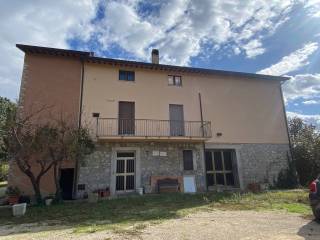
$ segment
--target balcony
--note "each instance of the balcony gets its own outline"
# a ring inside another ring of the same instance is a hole
[[[202,122],[200,121],[183,121],[163,120],[141,119],[128,119],[106,118],[97,118],[96,127],[96,135],[99,140],[116,140],[118,139],[129,140],[183,140],[204,141],[212,137],[211,128],[211,122],[207,121]]]

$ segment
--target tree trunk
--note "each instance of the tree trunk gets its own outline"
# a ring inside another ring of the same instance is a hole
[[[40,189],[40,181],[36,181],[34,177],[30,177],[30,178],[34,191],[37,204],[41,204],[43,203],[42,201],[42,197]]]
[[[37,204],[42,204],[42,197],[40,187],[40,181],[41,177],[36,178],[35,176],[30,169],[24,169],[20,161],[16,161],[17,165],[21,171],[22,172],[29,177],[30,180],[33,187],[34,192]]]
[[[54,166],[54,178],[56,189],[56,191],[55,196],[56,200],[60,202],[62,200],[61,195],[60,181],[60,177],[59,173],[60,165],[56,163]]]

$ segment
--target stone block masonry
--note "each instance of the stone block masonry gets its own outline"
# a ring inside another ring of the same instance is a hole
[[[78,191],[78,196],[81,197],[84,191],[89,192],[93,191],[100,188],[104,188],[108,187],[112,190],[112,175],[115,173],[112,170],[112,161],[115,161],[114,157],[117,150],[132,148],[139,149],[139,164],[136,165],[140,167],[136,171],[136,178],[140,178],[140,186],[135,187],[143,187],[146,193],[154,192],[154,186],[151,185],[151,176],[159,176],[168,177],[173,176],[194,175],[196,184],[197,191],[205,191],[205,180],[203,154],[203,145],[200,143],[185,143],[163,142],[150,142],[128,143],[112,143],[98,144],[95,152],[89,156],[80,164],[78,184],[85,184],[85,190],[83,191]],[[185,171],[183,168],[183,150],[193,150],[193,162],[194,170]]]
[[[132,149],[138,150],[136,162],[135,176],[140,181],[136,181],[135,188],[143,187],[146,193],[154,192],[155,188],[154,183],[151,183],[152,177],[181,177],[185,175],[191,175],[195,176],[196,190],[201,192],[206,190],[205,171],[205,165],[203,157],[203,147],[202,143],[153,142],[128,142],[124,143],[110,143],[98,144],[95,152],[87,157],[80,165],[78,181],[78,184],[85,184],[85,190],[78,191],[78,197],[81,197],[84,192],[90,192],[99,189],[109,187],[114,195],[115,175],[115,157],[117,151]],[[280,171],[288,167],[289,144],[216,144],[206,143],[206,149],[234,149],[236,153],[236,157],[239,181],[241,190],[246,190],[249,183],[266,183],[273,185],[277,179]],[[194,170],[185,171],[183,168],[183,150],[193,150],[193,162]]]
[[[241,144],[239,150],[240,154],[240,158],[242,169],[240,169],[242,173],[242,180],[245,189],[249,183],[268,183],[269,185],[273,185],[276,183],[280,170],[288,168],[288,157],[290,156],[289,151],[289,144]]]

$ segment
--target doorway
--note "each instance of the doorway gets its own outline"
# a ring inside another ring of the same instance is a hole
[[[116,192],[119,193],[131,192],[135,190],[135,173],[136,165],[135,156],[135,152],[117,152],[116,165]]]
[[[62,197],[63,200],[72,200],[73,191],[74,177],[74,168],[68,168],[64,169],[61,169],[60,172],[60,185]]]

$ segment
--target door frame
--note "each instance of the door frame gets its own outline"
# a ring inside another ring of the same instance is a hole
[[[111,195],[115,195],[119,193],[116,190],[116,166],[117,156],[117,152],[135,152],[135,168],[136,166],[135,173],[135,187],[134,191],[138,188],[142,187],[141,186],[141,169],[140,164],[141,160],[140,155],[141,157],[141,151],[139,147],[113,147],[112,150],[111,172],[111,174],[110,189]]]
[[[62,199],[63,197],[63,192],[62,194],[63,188],[61,180],[63,178],[61,178],[63,170],[64,171],[71,171],[71,169],[73,173],[72,180],[71,189],[70,196],[71,194],[71,199],[65,199],[68,200],[72,200],[74,196],[74,192],[75,176],[75,168],[71,167],[67,167],[69,168],[60,168],[59,171],[59,182],[61,194]]]
[[[135,151],[117,151],[116,155],[121,152],[125,152],[134,153],[134,156],[132,157],[120,157],[116,156],[116,160],[115,161],[117,166],[117,161],[122,160],[124,160],[124,173],[118,173],[115,171],[116,178],[118,176],[124,176],[124,190],[116,190],[117,195],[118,194],[125,193],[134,192],[136,188],[135,187],[136,169],[136,155]],[[131,176],[133,175],[134,177],[134,188],[129,190],[126,189],[127,184],[126,183],[126,176]],[[128,160],[132,160],[133,159],[134,161],[134,172],[128,174],[127,171],[127,164]],[[117,180],[116,181],[117,183]]]
[[[118,115],[117,119],[118,127],[118,135],[135,135],[135,130],[136,106],[135,101],[118,101]],[[133,108],[133,118],[131,119],[124,119],[120,118],[120,104],[123,103],[128,103],[132,104]],[[130,133],[123,133],[125,128],[123,128],[123,126],[121,131],[120,123],[121,119],[126,121],[133,121],[130,123],[130,127],[127,126],[128,129],[125,130],[129,132]],[[122,134],[121,132],[122,130]]]
[[[238,169],[239,187],[241,190],[245,190],[244,184],[243,181],[243,171],[241,157],[240,151],[242,147],[241,145],[235,144],[221,144],[209,143],[205,143],[205,149],[203,150],[213,150],[229,149],[233,149],[235,152],[236,161]],[[204,174],[206,180],[206,168],[205,151],[203,153]],[[206,186],[208,187],[207,183],[206,181]]]
[[[170,132],[170,136],[184,136],[186,135],[185,128],[185,122],[184,109],[184,105],[182,104],[171,104],[170,102],[169,107],[169,116]],[[175,120],[171,119],[171,115],[170,106],[180,106],[182,110],[182,119],[181,123],[178,122],[181,120]],[[181,135],[176,133],[180,133],[178,132],[181,131]],[[174,122],[174,121],[179,121],[175,123]]]

